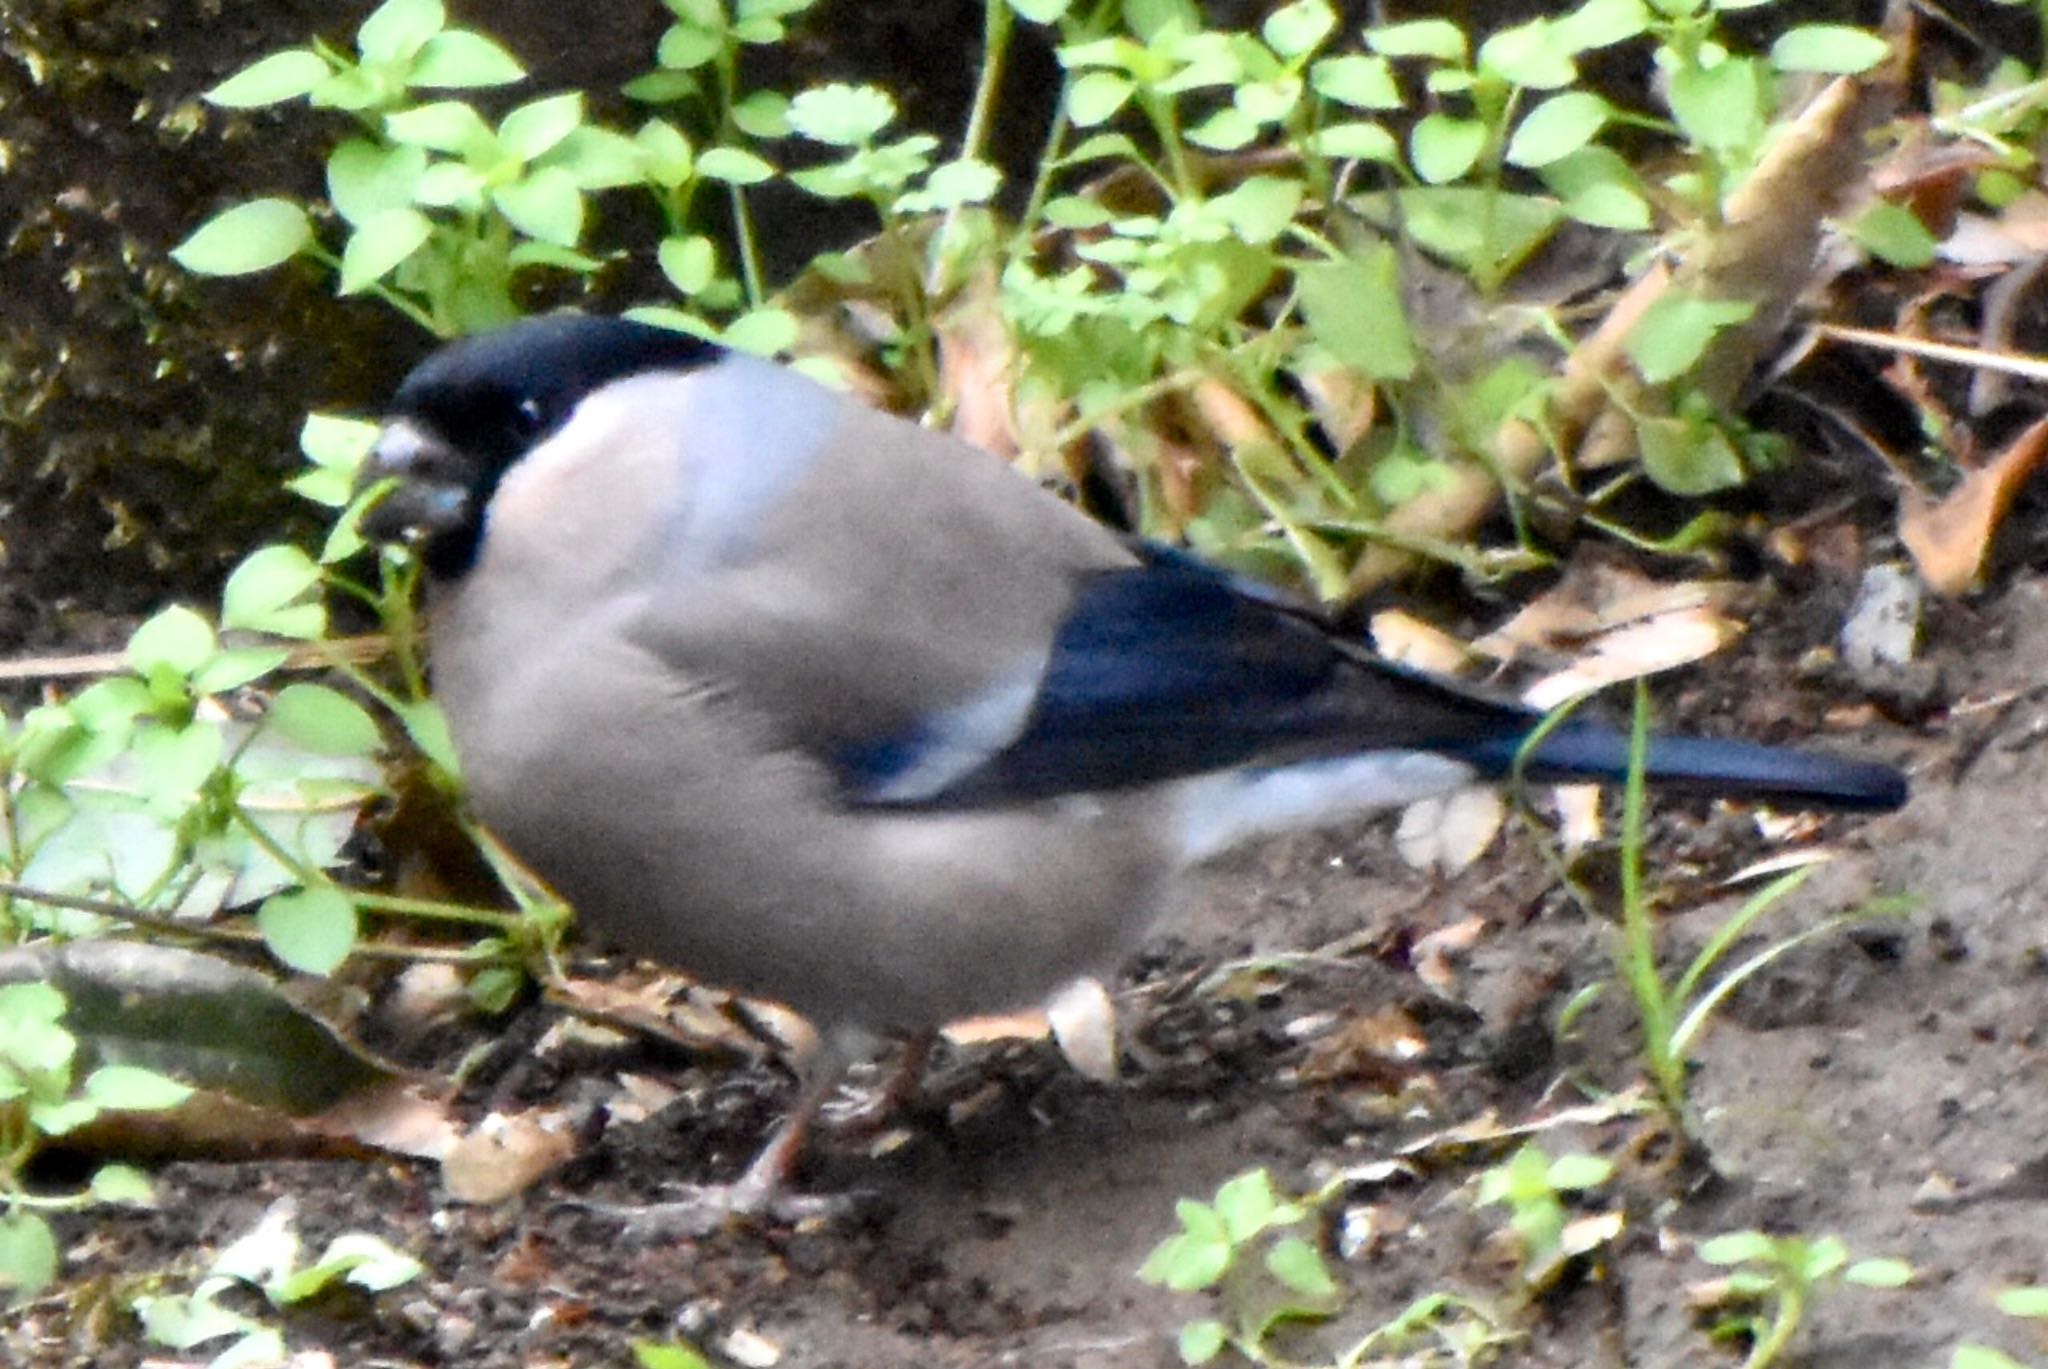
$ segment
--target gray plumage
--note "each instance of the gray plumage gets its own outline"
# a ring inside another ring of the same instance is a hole
[[[431,568],[432,669],[478,813],[609,941],[712,981],[787,1002],[822,1028],[836,1061],[870,1036],[1033,1003],[1080,974],[1110,970],[1163,911],[1187,868],[1252,836],[1365,814],[1506,772],[1535,715],[1391,668],[1335,637],[1303,609],[1095,524],[982,451],[860,405],[774,364],[623,322],[559,316],[451,346],[419,368],[400,391],[370,474],[400,479],[370,530],[415,541]],[[1843,807],[1895,807],[1904,781],[1881,766],[1731,743],[1659,739],[1651,773],[1677,786]],[[1627,749],[1613,732],[1574,724],[1532,758],[1535,777],[1614,777]]]

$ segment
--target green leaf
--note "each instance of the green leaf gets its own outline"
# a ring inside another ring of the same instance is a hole
[[[373,717],[356,701],[328,686],[302,682],[289,685],[277,694],[265,717],[265,724],[314,754],[334,756],[369,756],[382,746],[382,733]]]
[[[640,143],[613,130],[585,124],[573,129],[547,155],[547,164],[565,170],[583,190],[607,189],[637,184],[644,179],[646,159]]]
[[[1612,114],[1611,106],[1602,97],[1589,91],[1569,91],[1551,97],[1529,112],[1517,127],[1506,152],[1506,160],[1514,165],[1530,168],[1542,167],[1580,149],[1597,136]]]
[[[1890,54],[1889,45],[1882,37],[1865,29],[1837,24],[1812,24],[1794,27],[1780,36],[1771,48],[1771,63],[1781,71],[1847,75],[1862,73],[1882,63]]]
[[[733,105],[731,113],[735,126],[750,137],[767,139],[786,137],[793,131],[789,119],[790,99],[779,92],[764,89],[751,92]]]
[[[1018,15],[1031,22],[1048,25],[1055,23],[1070,9],[1071,0],[1007,0],[1011,7]]]
[[[1736,487],[1748,478],[1739,454],[1724,433],[1711,424],[1694,422],[1684,418],[1644,418],[1637,423],[1637,439],[1644,471],[1661,487],[1680,496],[1697,497]]]
[[[1605,1158],[1585,1153],[1570,1153],[1559,1157],[1549,1164],[1546,1177],[1549,1188],[1558,1191],[1576,1191],[1594,1188],[1606,1183],[1613,1175],[1614,1164]]]
[[[1538,90],[1550,90],[1571,84],[1579,76],[1571,55],[1556,39],[1551,23],[1546,19],[1539,18],[1495,33],[1482,44],[1477,57],[1480,70],[1516,86]]]
[[[319,584],[320,570],[301,548],[287,544],[272,544],[249,555],[233,570],[222,592],[222,627],[264,631],[278,631],[274,625],[281,617],[290,628],[304,627],[303,598]],[[297,637],[317,635],[317,626],[314,633],[291,631],[278,634]]]
[[[1233,1244],[1240,1244],[1254,1236],[1271,1224],[1282,1206],[1272,1186],[1269,1172],[1262,1168],[1235,1176],[1224,1183],[1217,1192],[1214,1209],[1227,1239]]]
[[[1753,146],[1763,133],[1764,121],[1762,98],[1764,88],[1759,64],[1751,60],[1731,57],[1710,68],[1687,66],[1673,73],[1668,84],[1667,98],[1674,116],[1686,138],[1701,148],[1718,151],[1736,151]]]
[[[273,1301],[282,1306],[291,1306],[311,1299],[339,1279],[373,1292],[383,1292],[411,1281],[424,1272],[424,1265],[369,1233],[355,1232],[337,1236],[315,1262],[290,1274],[272,1290]]]
[[[1283,59],[1293,59],[1305,56],[1321,44],[1336,27],[1339,18],[1327,0],[1295,0],[1268,15],[1261,27],[1261,34],[1274,52]]]
[[[344,296],[360,293],[376,283],[419,250],[433,232],[433,222],[415,208],[394,208],[373,214],[356,228],[344,246],[339,273],[338,293]]]
[[[701,92],[701,83],[691,73],[674,70],[657,70],[638,77],[621,87],[621,92],[634,101],[651,104],[668,103],[695,96]]]
[[[1125,76],[1109,71],[1091,71],[1076,79],[1069,88],[1067,102],[1069,117],[1077,127],[1088,128],[1101,124],[1115,114],[1132,95],[1135,86]]]
[[[1311,87],[1325,97],[1355,108],[1375,110],[1400,109],[1406,104],[1386,57],[1360,54],[1350,54],[1315,62],[1310,71]]]
[[[1372,51],[1387,57],[1424,57],[1447,63],[1464,63],[1468,46],[1463,32],[1455,23],[1442,19],[1423,19],[1368,28],[1365,32],[1366,43]]]
[[[439,101],[385,115],[384,128],[387,136],[398,142],[416,145],[464,157],[487,155],[496,147],[496,136],[474,108],[460,101]]]
[[[1184,133],[1187,141],[1211,151],[1224,152],[1236,151],[1249,145],[1259,135],[1259,125],[1236,107],[1225,107],[1214,112],[1208,118]]]
[[[222,733],[211,723],[200,718],[182,727],[159,726],[140,731],[130,746],[138,784],[152,808],[163,814],[181,815],[220,764],[225,750]]]
[[[259,909],[256,921],[267,946],[282,963],[304,973],[326,976],[343,963],[358,938],[358,917],[353,903],[337,889],[324,885],[270,896]]]
[[[2048,1320],[2048,1286],[2022,1286],[2001,1290],[1994,1299],[1994,1304],[2000,1312],[2013,1317]]]
[[[420,146],[381,143],[354,137],[339,144],[329,156],[326,168],[328,195],[338,213],[351,224],[360,225],[380,212],[412,206],[419,181],[428,168],[428,152]]]
[[[264,198],[238,205],[213,216],[170,252],[171,257],[187,270],[199,275],[232,276],[263,271],[290,259],[313,240],[312,226],[304,210],[292,201],[280,198]]]
[[[46,982],[34,981],[0,986],[0,1027],[11,1032],[19,1028],[52,1026],[62,1020],[67,1010],[66,998],[56,987]],[[67,1047],[54,1063],[61,1065],[68,1058],[69,1052]],[[18,1055],[7,1053],[4,1058],[21,1059]],[[47,1063],[36,1067],[45,1068],[53,1067]]]
[[[1913,1269],[1908,1262],[1894,1258],[1874,1258],[1855,1262],[1842,1271],[1844,1280],[1857,1286],[1875,1288],[1903,1288],[1913,1280]]]
[[[725,34],[723,29],[682,22],[671,26],[658,42],[656,53],[658,64],[667,71],[686,72],[711,64],[725,49]]]
[[[715,245],[704,235],[670,236],[662,241],[657,252],[657,260],[665,276],[678,292],[687,296],[695,295],[709,285],[716,276],[717,262]]]
[[[192,609],[175,605],[161,611],[140,625],[130,637],[125,655],[132,669],[146,678],[162,670],[180,677],[187,676],[215,652],[217,644],[213,628]]]
[[[102,1109],[128,1111],[161,1111],[178,1107],[194,1093],[190,1087],[157,1071],[135,1066],[114,1064],[99,1066],[84,1080],[85,1097]]]
[[[357,50],[370,63],[407,62],[420,52],[426,42],[446,26],[446,14],[441,0],[387,0],[364,21],[357,34]]]
[[[832,84],[804,91],[792,99],[787,111],[788,122],[794,131],[813,140],[840,146],[865,146],[897,116],[894,101],[884,90],[870,85]]]
[[[201,98],[222,108],[253,108],[267,106],[303,96],[329,77],[332,70],[327,61],[311,49],[293,48],[276,52],[254,63],[205,92]]]
[[[1208,209],[1223,216],[1241,241],[1255,245],[1269,244],[1288,228],[1303,200],[1307,188],[1300,181],[1269,176],[1252,176],[1230,191],[1211,200]]]
[[[1553,37],[1562,51],[1579,53],[1613,45],[1638,36],[1650,26],[1651,16],[1642,0],[1588,0],[1577,9],[1553,20]]]
[[[322,469],[334,471],[352,480],[372,447],[380,426],[363,420],[315,413],[309,415],[302,425],[299,441],[300,450],[311,462]]]
[[[148,1206],[154,1203],[154,1188],[147,1175],[132,1165],[112,1163],[101,1167],[91,1176],[88,1190],[97,1202],[140,1206]]]
[[[1398,144],[1385,128],[1375,123],[1360,121],[1331,125],[1319,131],[1313,139],[1316,150],[1324,156],[1398,164],[1400,157]]]
[[[656,1343],[637,1341],[632,1344],[635,1362],[639,1369],[713,1369],[712,1363],[693,1347],[680,1342]]]
[[[1936,258],[1939,245],[1933,235],[1909,208],[1886,201],[1877,201],[1847,227],[1850,236],[1869,253],[1890,265],[1904,269],[1919,269],[1931,265]]]
[[[192,690],[197,695],[210,695],[240,688],[276,670],[289,659],[289,652],[281,647],[241,647],[220,650],[189,677]],[[324,615],[317,605],[307,605],[314,628],[307,636],[317,636],[324,625]]]
[[[771,356],[786,350],[795,344],[799,335],[799,325],[795,316],[785,309],[769,306],[748,311],[732,321],[723,331],[722,340],[727,346],[759,355]]]
[[[60,1258],[54,1235],[45,1220],[37,1214],[17,1209],[0,1214],[0,1288],[5,1290],[11,1303],[19,1305],[32,1299],[54,1282],[60,1267]]]
[[[918,197],[917,209],[928,212],[984,203],[995,196],[1002,186],[1002,173],[991,164],[973,159],[959,159],[942,164],[932,169]]]
[[[444,89],[493,87],[517,82],[528,74],[514,55],[486,36],[469,30],[453,29],[437,33],[424,44],[406,77],[408,86]]]
[[[535,161],[557,145],[583,122],[583,98],[580,92],[570,92],[533,101],[511,110],[500,123],[497,134],[499,144],[512,156],[524,162]]]
[[[679,186],[690,177],[693,169],[693,154],[688,138],[672,124],[660,119],[650,119],[634,134],[634,142],[640,151],[645,175],[656,184],[668,188]]]
[[[1653,213],[1649,199],[1626,160],[1607,147],[1588,145],[1542,168],[1540,173],[1546,185],[1557,195],[1566,215],[1594,227],[1631,232],[1645,231],[1652,225]]]
[[[1376,380],[1406,380],[1415,374],[1420,358],[1407,320],[1398,285],[1398,259],[1393,247],[1381,244],[1350,260],[1302,267],[1297,273],[1302,308],[1314,339],[1343,363],[1357,367]]]
[[[742,148],[726,146],[706,149],[698,158],[697,169],[706,178],[744,187],[765,181],[775,175],[776,167],[757,155]]]
[[[1180,1332],[1177,1347],[1180,1357],[1185,1364],[1196,1365],[1207,1363],[1222,1351],[1228,1341],[1228,1331],[1224,1324],[1213,1319],[1203,1319],[1186,1323]]]
[[[1754,307],[1746,301],[1701,299],[1672,291],[1652,304],[1629,332],[1625,347],[1644,380],[1659,385],[1683,375],[1699,360],[1719,332],[1748,320]]]
[[[1264,1259],[1267,1269],[1286,1287],[1298,1294],[1325,1303],[1335,1299],[1339,1291],[1319,1251],[1307,1241],[1298,1237],[1285,1237],[1275,1243]]]
[[[1427,184],[1441,184],[1462,178],[1473,167],[1486,143],[1487,129],[1479,120],[1433,113],[1418,121],[1410,136],[1410,156],[1416,175]]]
[[[70,1098],[46,1103],[31,1103],[28,1109],[28,1120],[33,1127],[49,1136],[61,1136],[94,1122],[100,1116],[100,1109],[84,1098]]]
[[[1949,1369],[2028,1369],[2020,1361],[1992,1347],[1967,1343],[1956,1347],[1949,1364]]]
[[[486,180],[479,172],[460,162],[444,161],[429,165],[414,188],[414,201],[423,206],[459,208],[472,213],[481,207]]]
[[[444,715],[438,706],[430,700],[404,703],[395,710],[410,740],[431,763],[450,776],[460,776],[460,765]]]
[[[570,175],[556,168],[542,167],[518,182],[492,191],[492,202],[513,226],[530,237],[572,248],[580,238],[583,225],[584,205],[582,194]]]
[[[1219,1229],[1212,1235],[1200,1235],[1185,1231],[1164,1240],[1152,1251],[1138,1271],[1139,1279],[1180,1292],[1196,1292],[1213,1286],[1229,1266],[1234,1252]]]

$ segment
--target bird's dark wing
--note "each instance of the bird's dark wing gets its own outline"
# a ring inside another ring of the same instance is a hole
[[[1170,549],[1143,545],[1141,564],[1096,574],[1083,583],[1058,633],[1019,729],[970,766],[947,764],[943,787],[921,790],[899,782],[932,755],[958,746],[958,730],[951,719],[840,748],[834,757],[847,792],[858,801],[943,807],[982,806],[1136,787],[1227,769],[1260,768],[1373,751],[1430,751],[1465,761],[1483,776],[1505,775],[1541,714],[1386,663],[1338,636],[1312,612]],[[1658,737],[1651,743],[1650,778],[1669,787],[1830,807],[1887,808],[1904,800],[1903,780],[1889,768],[1796,751],[1708,739]],[[1627,772],[1627,737],[1595,723],[1572,723],[1554,732],[1524,763],[1533,780],[1616,779]]]

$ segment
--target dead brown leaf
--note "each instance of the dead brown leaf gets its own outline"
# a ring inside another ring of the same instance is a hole
[[[2048,418],[2032,424],[1989,462],[1966,473],[1961,482],[1937,503],[1910,489],[1903,491],[1899,532],[1923,580],[1937,593],[1954,597],[1978,587],[1993,537],[2020,488],[2031,478],[2048,452]]]

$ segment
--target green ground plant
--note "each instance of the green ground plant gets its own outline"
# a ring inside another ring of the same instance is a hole
[[[0,1287],[14,1303],[32,1298],[56,1279],[60,1263],[58,1244],[45,1214],[104,1206],[150,1203],[154,1191],[146,1174],[123,1162],[99,1165],[81,1190],[64,1194],[32,1193],[26,1182],[25,1169],[50,1143],[95,1122],[108,1112],[156,1112],[177,1107],[192,1090],[153,1070],[129,1064],[83,1065],[77,1038],[64,1027],[65,998],[46,983],[22,982],[0,986]]]
[[[1774,939],[1731,964],[1738,947],[1763,917],[1811,878],[1815,867],[1805,866],[1770,881],[1719,925],[1674,977],[1668,976],[1660,961],[1661,944],[1653,898],[1645,883],[1647,803],[1644,766],[1649,730],[1648,690],[1637,684],[1621,837],[1621,923],[1615,949],[1616,976],[1629,989],[1637,1010],[1644,1066],[1661,1104],[1681,1134],[1692,1134],[1687,1091],[1694,1047],[1722,1004],[1743,984],[1793,950],[1870,917],[1901,915],[1909,905],[1902,899],[1880,899],[1847,909]],[[1560,1030],[1568,1030],[1576,1004],[1568,1008]]]
[[[1274,1338],[1286,1326],[1325,1321],[1342,1310],[1341,1290],[1330,1273],[1312,1225],[1320,1212],[1341,1194],[1342,1181],[1302,1199],[1281,1197],[1264,1168],[1227,1179],[1211,1202],[1183,1198],[1176,1207],[1180,1229],[1152,1250],[1138,1277],[1176,1292],[1208,1295],[1222,1315],[1191,1319],[1180,1331],[1177,1348],[1184,1363],[1204,1364],[1229,1351],[1252,1363],[1303,1368],[1276,1348]],[[1333,1369],[1359,1369],[1427,1348],[1452,1365],[1477,1364],[1510,1338],[1481,1303],[1445,1292],[1418,1298],[1391,1320],[1370,1330],[1329,1361]]]
[[[1138,475],[1142,525],[1340,597],[1360,549],[1390,537],[1385,516],[1468,465],[1487,466],[1489,434],[1510,414],[1542,414],[1543,372],[1517,347],[1456,359],[1412,315],[1392,232],[1464,271],[1484,310],[1518,264],[1567,220],[1611,233],[1659,233],[1674,250],[1713,239],[1725,199],[1757,165],[1793,77],[1868,69],[1886,53],[1875,34],[1834,25],[1793,26],[1763,55],[1736,51],[1721,20],[1751,0],[1597,0],[1475,40],[1443,19],[1383,24],[1344,34],[1327,0],[1294,0],[1250,31],[1210,29],[1190,0],[989,0],[980,90],[954,157],[927,131],[896,132],[896,101],[874,85],[832,84],[790,94],[745,84],[746,50],[780,41],[808,0],[675,0],[651,70],[624,91],[652,112],[631,129],[604,124],[581,91],[540,96],[492,121],[467,97],[524,79],[523,66],[491,38],[449,24],[441,0],[388,0],[359,30],[351,53],[319,41],[268,56],[207,92],[216,107],[241,110],[301,101],[346,119],[327,162],[328,209],[274,196],[230,208],[203,224],[174,254],[202,274],[247,274],[303,254],[334,271],[342,292],[374,294],[442,337],[504,321],[534,299],[572,296],[623,259],[652,259],[675,298],[643,302],[640,316],[768,353],[797,342],[797,321],[763,278],[751,199],[769,181],[872,207],[885,251],[821,256],[810,275],[887,306],[886,357],[911,408],[941,404],[937,338],[945,312],[977,281],[996,281],[995,304],[1017,350],[1017,398],[1070,416],[1026,441],[1041,464],[1090,427],[1114,433]],[[986,144],[1018,22],[1048,29],[1065,76],[1058,112],[1030,187],[1006,187]],[[1697,413],[1654,427],[1641,470],[1686,495],[1738,484],[1767,452]],[[1645,316],[1629,346],[1646,381],[1680,382],[1720,331],[1748,317],[1747,303],[1677,296]],[[1193,471],[1158,438],[1160,405],[1228,394],[1251,423]],[[1583,85],[1582,61],[1623,46],[1643,49],[1665,76],[1668,111],[1628,110]],[[1377,393],[1388,422],[1333,452],[1294,380]],[[665,230],[657,240],[589,243],[594,199],[651,196]],[[1648,185],[1612,142],[1620,134],[1667,143],[1679,169]],[[1022,193],[1022,212],[1007,226],[983,207]],[[1484,573],[1471,548],[1423,547]],[[1538,549],[1524,544],[1499,565],[1520,565]]]
[[[132,1303],[149,1341],[180,1353],[229,1340],[207,1363],[209,1369],[233,1369],[286,1362],[287,1346],[284,1328],[271,1319],[240,1310],[222,1300],[238,1290],[254,1291],[276,1313],[306,1304],[341,1283],[369,1293],[385,1292],[414,1281],[425,1271],[420,1263],[369,1232],[350,1232],[335,1236],[312,1262],[302,1264],[303,1244],[297,1232],[294,1204],[285,1199],[269,1209],[255,1227],[220,1250],[190,1293],[149,1292],[136,1295]]]
[[[1814,1298],[1836,1282],[1874,1289],[1898,1289],[1910,1282],[1913,1270],[1904,1261],[1886,1258],[1850,1262],[1846,1247],[1835,1237],[1770,1236],[1758,1231],[1740,1231],[1713,1237],[1698,1246],[1698,1257],[1712,1264],[1735,1269],[1728,1277],[1729,1292],[1737,1298],[1754,1301],[1758,1311],[1723,1318],[1715,1327],[1716,1336],[1745,1338],[1751,1345],[1743,1369],[1762,1369],[1777,1362],[1791,1342]]]

